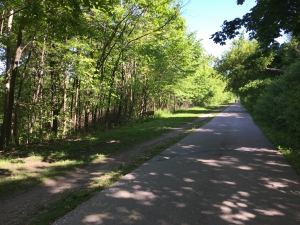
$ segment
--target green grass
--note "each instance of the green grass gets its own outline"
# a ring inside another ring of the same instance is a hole
[[[168,147],[177,142],[195,129],[209,122],[212,119],[207,119],[197,123],[185,133],[178,136],[166,142],[157,145],[149,149],[145,149],[135,160],[128,165],[123,164],[117,169],[106,174],[107,179],[103,180],[95,180],[93,187],[85,190],[79,190],[65,195],[58,201],[46,208],[40,208],[40,215],[32,215],[32,224],[38,225],[49,224],[73,209],[80,204],[93,196],[119,179],[124,175],[130,172],[144,163]],[[111,155],[124,147],[126,148],[131,143],[127,143],[122,134],[126,133],[126,138],[130,137],[133,141],[131,145],[136,144],[159,135],[169,130],[174,127],[182,125],[195,119],[202,113],[206,113],[212,111],[218,107],[206,109],[200,108],[196,108],[185,110],[181,110],[176,113],[171,115],[161,111],[156,118],[147,120],[140,124],[136,124],[129,127],[123,127],[107,132],[109,133],[99,134],[108,137],[103,140],[116,140],[109,145],[110,148],[104,151],[111,151]],[[277,146],[282,153],[295,169],[300,173],[300,156],[299,151],[295,151],[295,148],[291,149],[286,147],[286,143],[283,147],[279,147],[278,144],[283,142],[283,134],[264,125],[257,123],[273,144]],[[22,164],[22,162],[17,160],[14,162]],[[140,138],[136,132],[142,136]],[[103,136],[98,138],[102,140]]]
[[[86,190],[75,191],[71,193],[65,195],[58,201],[53,204],[47,208],[42,208],[38,211],[43,212],[38,215],[34,215],[34,218],[30,224],[39,225],[49,224],[67,213],[75,208],[80,204],[95,195],[100,191],[104,189],[114,183],[122,177],[141,165],[164,150],[168,147],[176,143],[195,129],[209,122],[212,118],[204,120],[195,124],[192,128],[188,130],[184,133],[165,142],[157,145],[149,149],[144,150],[140,156],[136,158],[133,162],[127,165],[120,165],[118,169],[110,172],[106,174],[107,178],[103,181],[99,180],[94,181],[94,186]]]
[[[270,141],[278,150],[284,157],[300,176],[300,148],[299,144],[300,140],[296,140],[292,138],[291,137],[288,132],[283,132],[285,131],[278,130],[267,124],[260,121],[257,121],[254,117],[254,120],[256,123],[261,129],[266,136]]]
[[[173,114],[163,111],[158,111],[154,118],[145,118],[142,122],[134,124],[121,126],[106,132],[96,132],[75,138],[61,141],[56,140],[46,143],[27,146],[7,153],[0,153],[0,198],[4,196],[12,195],[22,191],[26,191],[36,185],[41,183],[45,180],[60,176],[71,170],[93,163],[115,154],[120,151],[125,150],[135,145],[158,136],[174,128],[190,122],[199,117],[199,115],[211,112],[221,107],[225,107],[229,105],[218,105],[205,108],[195,108],[180,110]],[[118,172],[120,176],[127,173],[152,157],[166,147],[166,145],[162,145],[158,150],[153,149],[148,153],[143,154],[133,165],[126,165]],[[95,189],[96,191],[106,186],[102,183]],[[108,179],[109,183],[113,182],[118,178],[113,176],[114,178]],[[201,125],[197,124],[195,128]],[[174,141],[178,141],[175,137]]]

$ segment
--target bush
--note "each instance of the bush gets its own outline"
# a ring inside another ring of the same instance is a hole
[[[254,116],[258,121],[263,122],[266,126],[271,127],[279,131],[284,131],[285,139],[285,144],[289,144],[296,148],[300,147],[300,79],[300,60],[290,66],[281,77],[275,80],[268,85],[267,89],[258,99],[254,107]],[[291,141],[293,139],[293,143],[286,143]]]
[[[289,70],[284,74],[282,83],[285,88],[283,93],[285,97],[287,105],[286,110],[286,121],[289,128],[290,133],[293,133],[299,142],[300,142],[300,61],[298,61],[290,66]]]
[[[278,129],[282,130],[287,128],[286,118],[285,113],[286,115],[287,102],[284,95],[283,96],[284,89],[281,83],[281,80],[276,80],[278,81],[275,81],[269,85],[266,92],[262,94],[262,95],[257,101],[254,107],[254,115],[257,120],[262,121],[277,129]]]

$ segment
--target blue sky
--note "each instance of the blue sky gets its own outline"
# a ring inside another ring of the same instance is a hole
[[[237,17],[241,17],[245,14],[250,11],[250,9],[256,5],[255,0],[245,0],[245,3],[242,5],[237,5],[235,0],[189,0],[189,2],[182,10],[182,15],[186,20],[189,31],[197,31],[197,39],[203,39],[202,43],[208,54],[212,54],[218,56],[224,51],[230,47],[230,41],[224,46],[216,45],[213,41],[209,39],[212,34],[216,32],[221,30],[221,26],[224,20],[228,20],[229,21]]]

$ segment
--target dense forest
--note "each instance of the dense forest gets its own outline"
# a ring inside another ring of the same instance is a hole
[[[108,0],[104,1],[90,0],[74,0],[70,1],[52,0],[11,0],[0,2],[1,20],[0,36],[1,82],[0,95],[0,121],[1,127],[0,146],[4,149],[30,143],[36,143],[55,138],[65,138],[75,132],[95,130],[104,130],[119,124],[138,120],[149,111],[164,109],[173,110],[184,105],[202,105],[221,102],[230,98],[230,93],[224,93],[225,83],[220,79],[213,67],[214,57],[207,55],[196,35],[187,31],[184,18],[179,14],[183,3],[175,0],[122,0]]]
[[[269,133],[269,137],[279,146],[291,149],[299,158],[300,136],[300,28],[300,23],[299,19],[300,13],[300,2],[297,0],[288,1],[272,0],[261,0],[242,18],[237,18],[231,21],[224,21],[222,30],[212,35],[212,39],[217,43],[224,45],[226,40],[235,38],[229,50],[223,54],[221,58],[217,61],[215,66],[220,75],[227,83],[227,89],[239,96],[243,104],[252,115],[257,122]],[[285,43],[279,44],[276,39],[282,35],[285,35]],[[249,39],[245,38],[244,30],[247,32]],[[237,4],[243,4],[244,0],[239,0]],[[300,169],[299,159],[296,166]]]

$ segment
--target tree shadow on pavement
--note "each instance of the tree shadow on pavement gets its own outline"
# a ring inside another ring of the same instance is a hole
[[[200,128],[176,144],[167,149],[128,175],[112,186],[88,201],[54,224],[116,224],[121,222],[126,224],[229,224],[247,225],[254,224],[300,224],[300,181],[294,170],[288,165],[284,159],[262,134],[249,115],[235,112],[223,114],[214,119],[208,124]],[[229,117],[225,120],[221,118]]]

